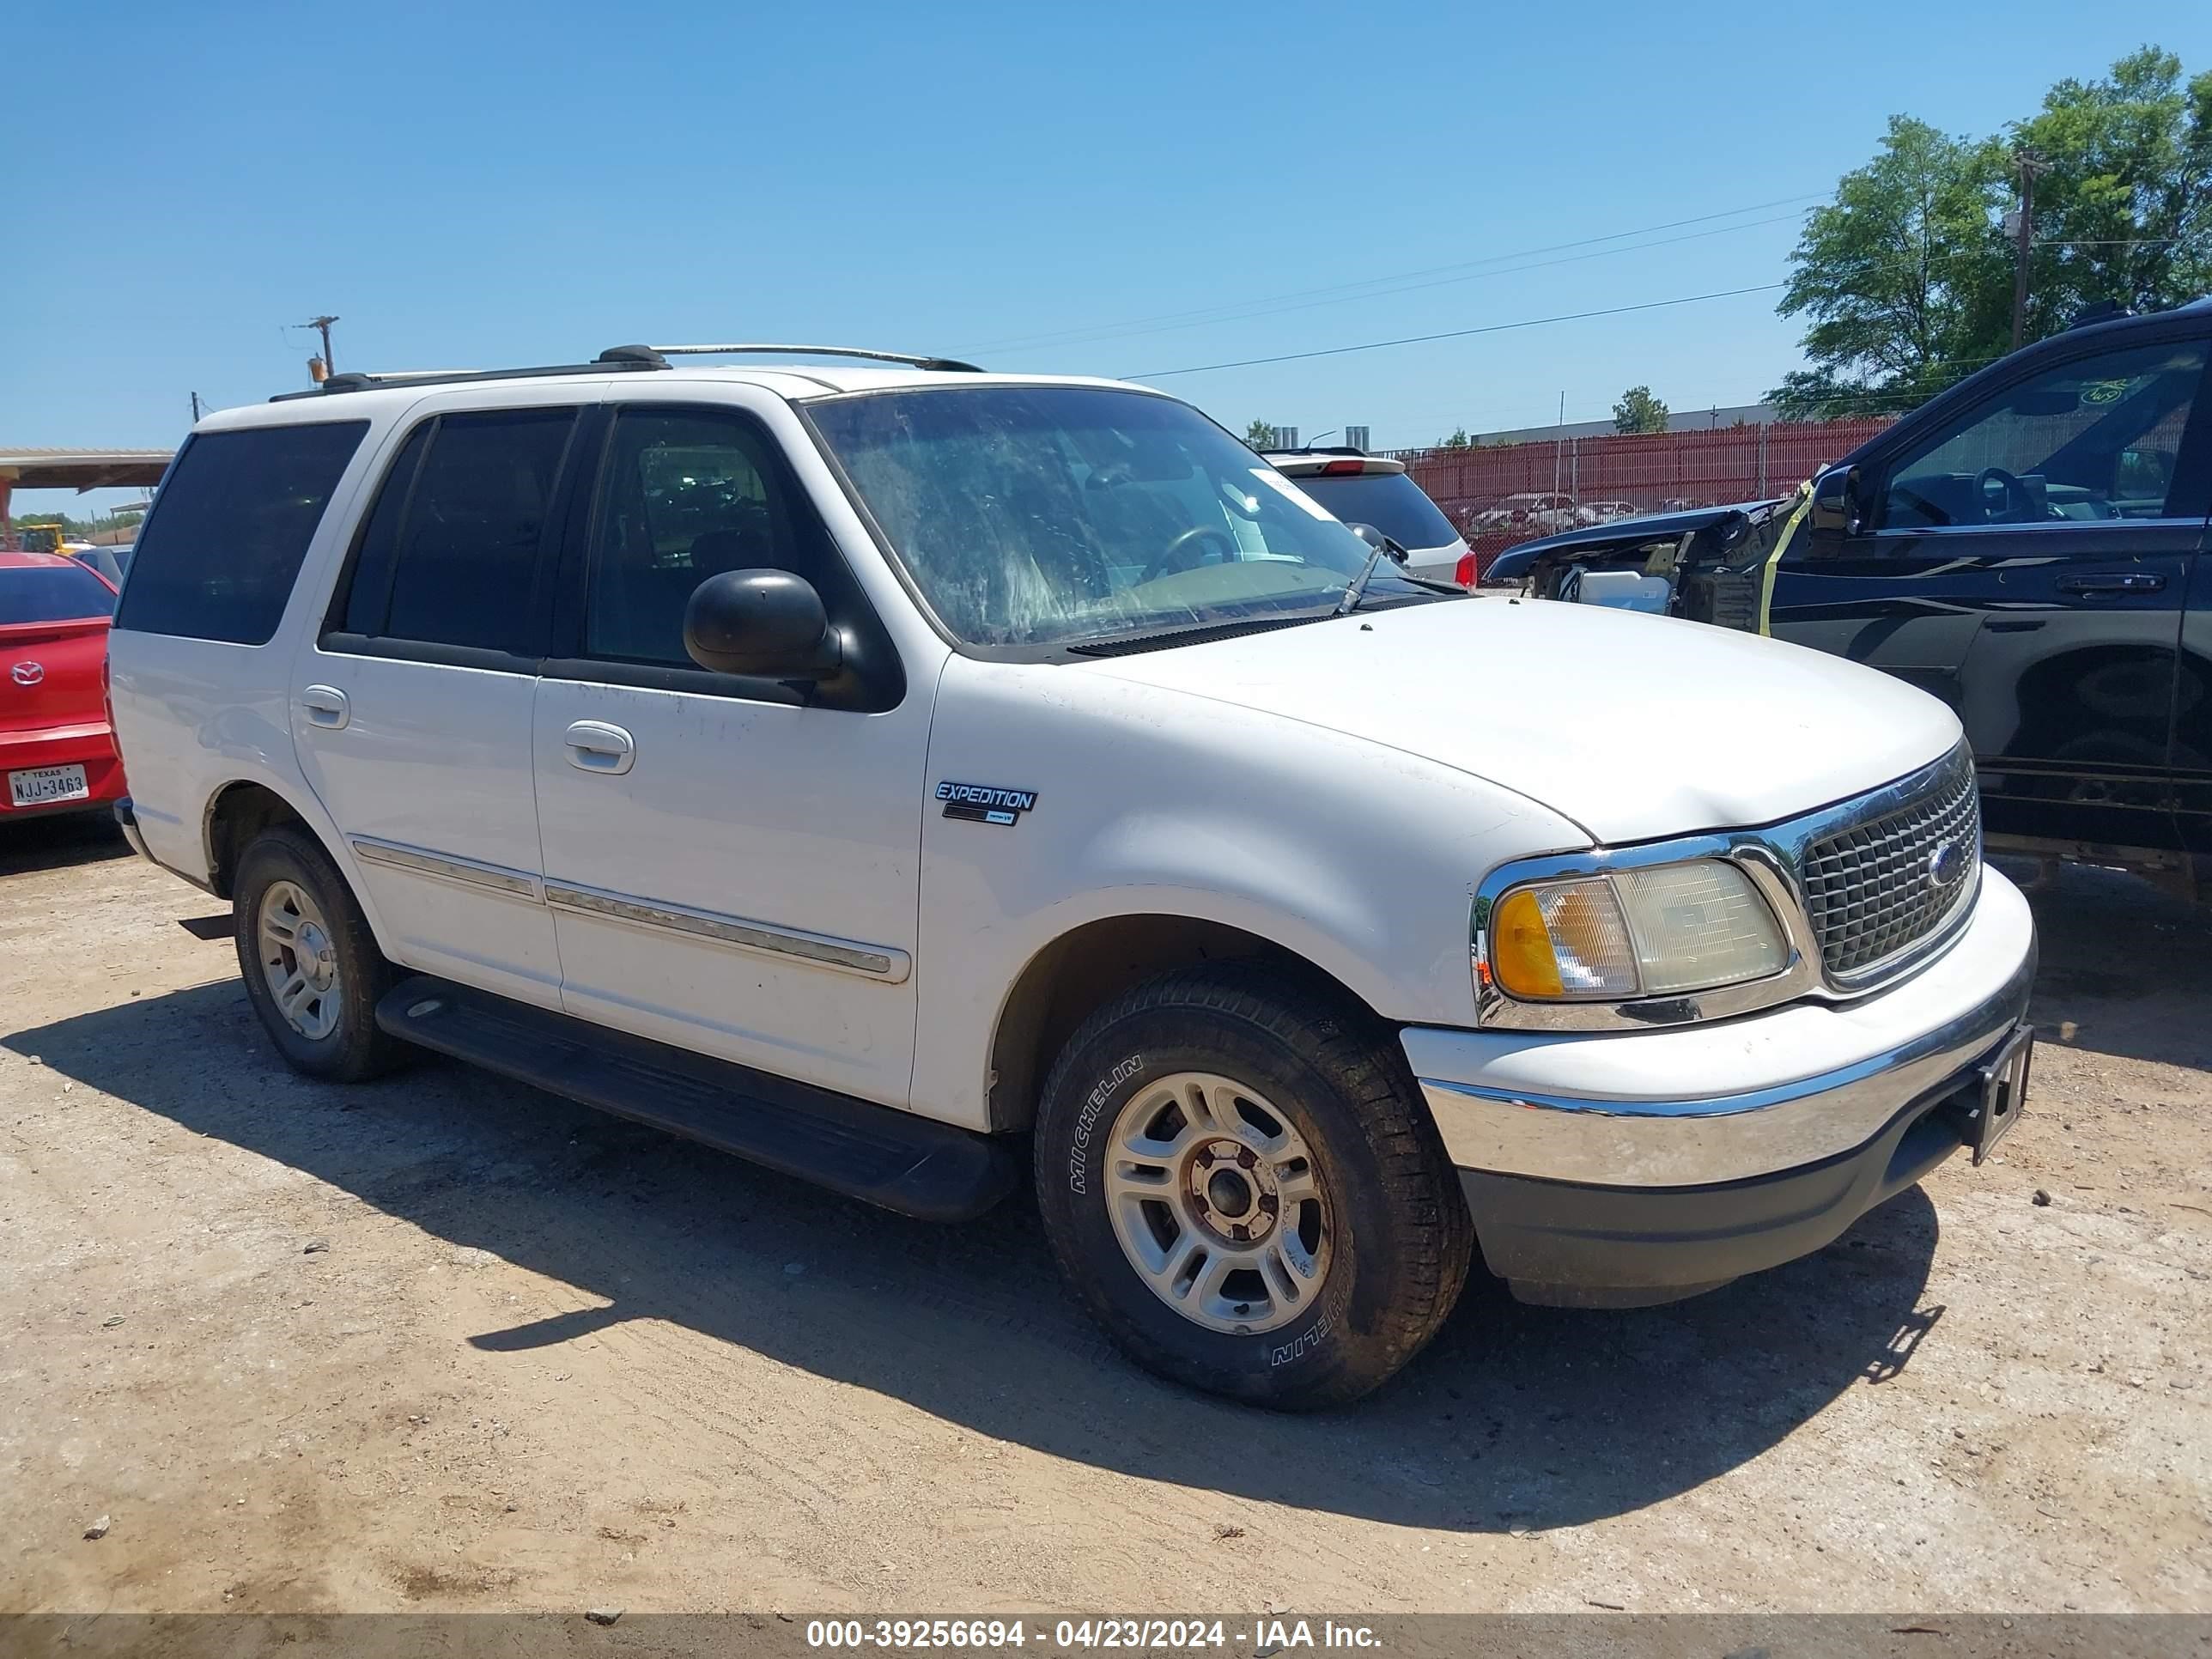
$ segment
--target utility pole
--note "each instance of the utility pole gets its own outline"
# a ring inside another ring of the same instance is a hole
[[[202,404],[196,390],[191,393],[191,418],[195,426],[202,417]]]
[[[322,346],[322,358],[326,375],[335,372],[331,343],[331,327],[341,319],[331,315],[319,315],[309,319],[304,325],[319,330]]]
[[[1561,481],[1565,421],[1564,416],[1565,392],[1563,389],[1559,395],[1559,435],[1555,437],[1554,495],[1559,494]]]
[[[2011,332],[2011,348],[2016,351],[2023,343],[2029,278],[2029,261],[2033,239],[2033,184],[2036,178],[2047,170],[2050,164],[2033,150],[2023,148],[2014,155],[2020,179],[2020,207],[2016,216],[2015,236],[2016,265]]]

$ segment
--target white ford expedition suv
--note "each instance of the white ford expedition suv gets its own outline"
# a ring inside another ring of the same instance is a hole
[[[2021,893],[1981,861],[1976,789],[1957,720],[1932,697],[1827,654],[1670,620],[1462,592],[1413,579],[1194,409],[1133,385],[985,374],[940,360],[708,368],[633,346],[579,367],[433,377],[360,377],[203,421],[176,459],[141,536],[112,637],[112,708],[132,792],[118,813],[146,856],[233,903],[246,990],[284,1059],[315,1077],[366,1079],[420,1048],[441,1051],[916,1217],[969,1218],[1009,1192],[1026,1144],[1047,1234],[1074,1295],[1142,1364],[1205,1389],[1282,1407],[1348,1400],[1390,1376],[1448,1316],[1474,1256],[1529,1300],[1616,1306],[1676,1298],[1814,1250],[1964,1146],[1978,1157],[2019,1115],[2034,933]]]

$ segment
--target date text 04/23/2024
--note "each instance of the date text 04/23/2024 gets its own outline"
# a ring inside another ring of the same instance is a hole
[[[1297,1649],[1377,1649],[1382,1644],[1372,1628],[1363,1625],[1278,1618],[1233,1621],[1219,1619],[1063,1619],[1032,1628],[1024,1620],[940,1619],[926,1620],[815,1620],[805,1626],[807,1647],[824,1650],[874,1649],[947,1649],[990,1651],[1036,1647],[1048,1653],[1112,1650],[1143,1651],[1206,1650],[1248,1644],[1255,1658]]]

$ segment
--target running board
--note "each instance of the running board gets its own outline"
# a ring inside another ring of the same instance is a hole
[[[393,1036],[896,1212],[924,1219],[957,1222],[979,1215],[1006,1196],[1018,1178],[1013,1160],[1000,1144],[984,1136],[893,1109],[781,1079],[428,976],[405,979],[380,1000],[377,1024]]]

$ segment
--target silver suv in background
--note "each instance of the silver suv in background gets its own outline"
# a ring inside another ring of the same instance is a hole
[[[1304,491],[1343,523],[1370,525],[1407,550],[1404,567],[1409,574],[1427,580],[1473,586],[1472,550],[1443,513],[1407,473],[1403,463],[1346,447],[1266,452],[1264,459],[1297,483]]]

